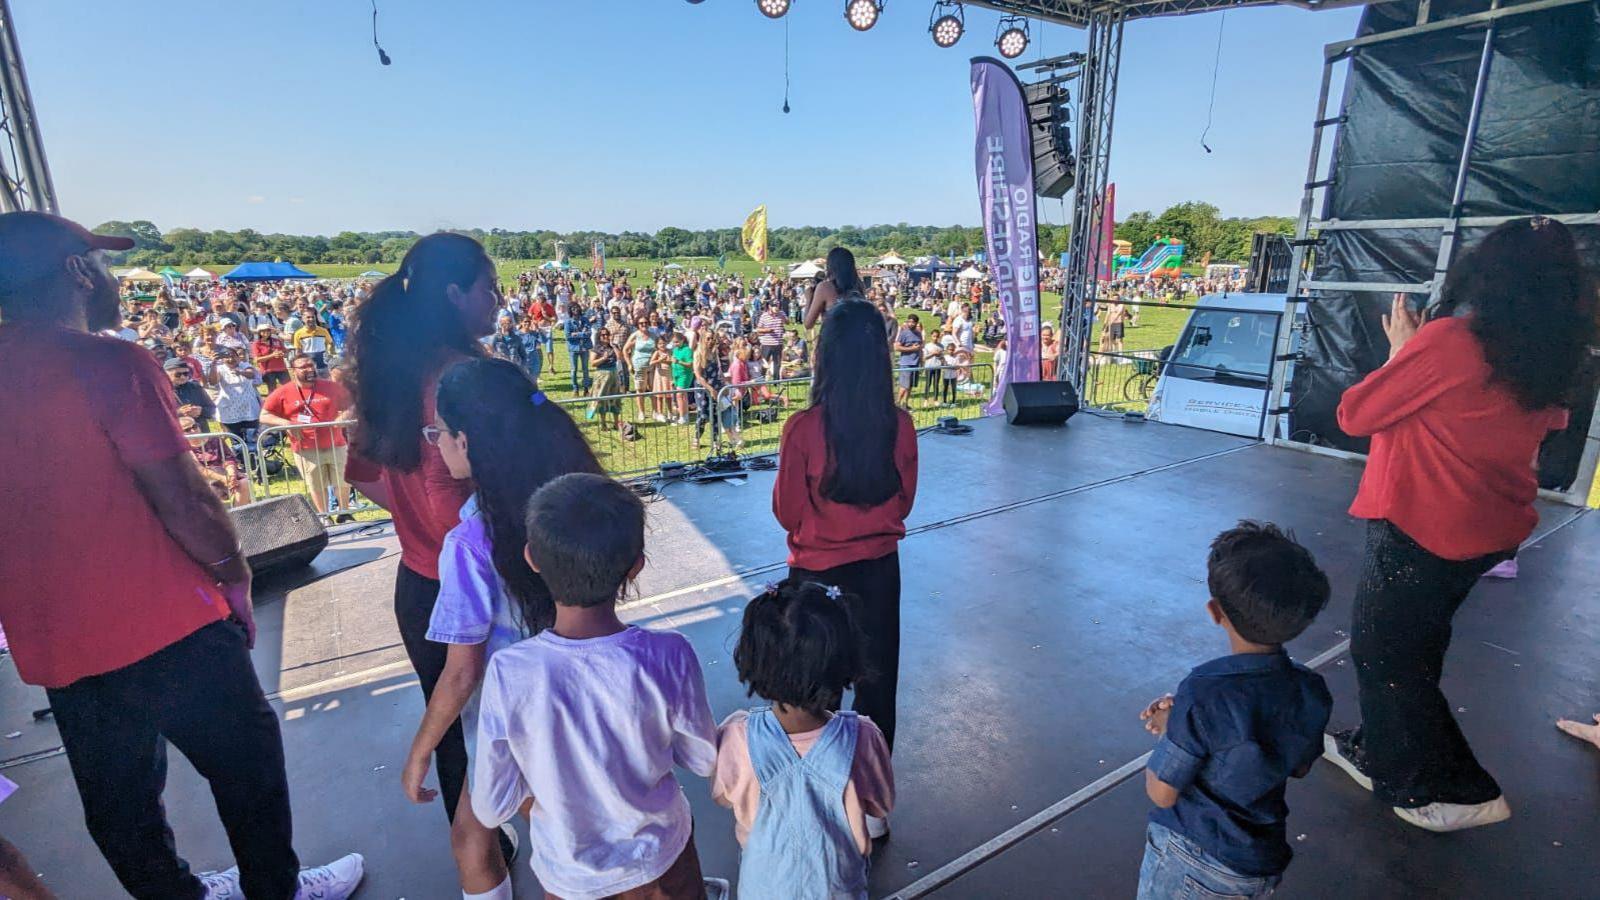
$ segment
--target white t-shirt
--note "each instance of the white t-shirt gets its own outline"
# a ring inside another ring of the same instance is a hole
[[[225,424],[259,420],[262,406],[261,399],[255,387],[254,380],[240,375],[230,366],[217,366],[218,393],[216,404],[218,421]]]
[[[648,883],[663,875],[686,847],[692,830],[690,807],[672,771],[675,765],[709,777],[716,761],[716,730],[706,697],[702,670],[688,640],[678,633],[630,627],[612,636],[571,641],[548,630],[496,653],[489,661],[480,693],[478,735],[471,782],[471,804],[477,819],[493,828],[510,819],[526,799],[531,798],[529,863],[545,890],[569,900],[605,897]]]

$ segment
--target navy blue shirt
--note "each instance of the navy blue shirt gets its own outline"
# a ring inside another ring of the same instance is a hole
[[[1320,754],[1333,702],[1322,677],[1280,652],[1268,654],[1238,654],[1218,658],[1193,669],[1176,690],[1165,733],[1156,746],[1146,767],[1180,794],[1173,808],[1153,810],[1149,819],[1189,838],[1218,861],[1242,875],[1256,877],[1282,874],[1293,854],[1286,838],[1285,784],[1290,776],[1302,777]]]

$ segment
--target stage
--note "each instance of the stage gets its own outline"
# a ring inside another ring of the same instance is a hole
[[[1334,727],[1356,719],[1354,677],[1344,648],[1364,529],[1344,514],[1360,472],[1356,465],[1207,432],[1079,415],[1062,428],[1016,429],[988,419],[969,436],[922,437],[920,493],[901,552],[904,579],[900,727],[895,764],[899,797],[891,836],[873,859],[873,896],[1131,898],[1137,881],[1147,803],[1138,774],[1151,742],[1136,717],[1148,700],[1173,688],[1191,666],[1227,652],[1226,638],[1205,616],[1204,558],[1209,538],[1242,517],[1270,520],[1294,529],[1327,569],[1335,590],[1329,609],[1289,650],[1324,673],[1335,695]],[[1589,897],[1600,880],[1600,751],[1557,732],[1553,720],[1600,712],[1600,516],[1541,503],[1541,525],[1522,555],[1519,581],[1483,583],[1459,616],[1444,685],[1480,758],[1502,783],[1516,815],[1507,823],[1456,835],[1432,835],[1407,826],[1325,761],[1289,790],[1292,863],[1280,892],[1287,897]],[[441,810],[408,804],[398,786],[399,769],[422,707],[389,611],[397,547],[388,529],[337,537],[309,574],[259,586],[257,668],[282,713],[300,854],[310,864],[356,849],[368,858],[364,899],[459,897]],[[744,601],[783,571],[784,539],[770,513],[771,471],[733,482],[669,485],[650,507],[649,561],[627,619],[688,634],[700,655],[717,719],[749,702],[735,679],[730,655]],[[44,693],[20,685],[9,659],[0,665],[0,760],[20,791],[0,807],[0,833],[19,845],[63,898],[120,897],[110,871],[91,844],[53,725],[31,721]],[[232,860],[203,783],[175,752],[166,803],[182,851],[197,870],[226,867]],[[706,781],[685,775],[704,872],[734,878],[738,866],[731,816],[710,802]],[[519,897],[542,896],[524,862],[518,861]]]

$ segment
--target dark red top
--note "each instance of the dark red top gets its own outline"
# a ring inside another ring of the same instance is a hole
[[[884,503],[868,508],[836,503],[822,496],[820,490],[828,458],[821,408],[814,407],[795,414],[785,425],[780,446],[778,477],[774,487],[773,512],[788,534],[789,566],[818,571],[860,561],[880,558],[894,552],[906,532],[904,522],[914,504],[918,474],[917,434],[909,414],[900,410],[894,455],[901,482],[901,491]]]
[[[267,340],[255,340],[251,342],[252,355],[263,373],[280,372],[288,372],[288,367],[285,359],[282,355],[266,360],[261,360],[260,357],[275,352],[282,354],[285,350],[283,343],[274,337]]]
[[[401,563],[417,574],[437,580],[439,576],[438,562],[444,537],[460,520],[460,510],[473,491],[472,481],[453,479],[437,447],[423,441],[419,430],[417,439],[421,445],[421,465],[409,473],[385,466],[381,467],[352,452],[349,457],[345,480],[352,482],[383,481],[393,501],[390,510],[401,546]],[[434,423],[437,380],[436,375],[424,381],[422,420],[425,425]]]
[[[0,472],[5,473],[0,495],[0,612],[22,681],[53,688],[130,665],[229,615],[213,578],[172,539],[137,485],[134,469],[174,457],[189,458],[189,444],[179,427],[173,388],[152,354],[138,344],[52,327],[0,324]]]
[[[1366,519],[1387,519],[1432,554],[1451,560],[1464,560],[1515,548],[1533,532],[1539,518],[1533,504],[1537,496],[1536,454],[1546,433],[1566,427],[1567,411],[1558,408],[1530,411],[1523,408],[1505,387],[1490,382],[1491,370],[1465,318],[1445,318],[1428,323],[1388,363],[1345,392],[1338,410],[1338,423],[1351,436],[1372,436],[1370,455],[1350,515]]]

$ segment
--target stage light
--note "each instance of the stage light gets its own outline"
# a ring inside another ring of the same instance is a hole
[[[960,3],[953,0],[939,0],[934,6],[930,18],[929,31],[936,46],[947,49],[954,46],[964,34],[964,10]]]
[[[760,12],[767,17],[775,19],[783,17],[790,10],[791,0],[756,0],[756,4]]]
[[[1027,19],[1020,16],[1008,16],[1001,19],[997,28],[996,47],[1001,56],[1007,59],[1015,59],[1025,52],[1029,43],[1029,32]]]
[[[877,23],[883,10],[885,0],[846,0],[844,16],[851,27],[859,31],[865,31],[870,29]]]

